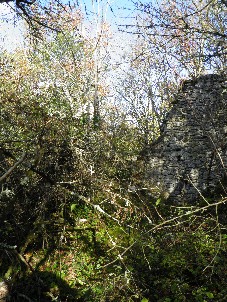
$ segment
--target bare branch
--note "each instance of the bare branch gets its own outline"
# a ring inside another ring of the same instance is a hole
[[[176,216],[168,220],[166,220],[156,225],[146,232],[143,235],[152,233],[160,229],[162,229],[166,227],[171,227],[172,225],[170,224],[177,222],[177,220],[184,218],[186,218],[192,216],[193,214],[197,214],[201,212],[203,212],[209,209],[209,208],[216,207],[216,210],[219,205],[224,204],[227,202],[227,198],[224,198],[217,202],[210,204],[206,205],[206,206],[194,209],[195,210],[188,211],[185,213],[178,216]],[[117,258],[112,261],[108,263],[101,267],[106,267],[114,263],[120,259],[121,260],[122,260],[122,256],[128,252],[137,242],[138,244],[138,239],[126,248],[124,250]],[[220,248],[221,240],[219,243],[219,250]],[[204,271],[206,269],[205,267]],[[213,261],[212,259],[212,261],[211,264]]]
[[[0,182],[2,181],[10,175],[17,166],[23,162],[26,156],[26,152],[25,151],[22,155],[22,156],[13,166],[0,177]]]
[[[15,1],[17,6],[21,6],[19,5],[24,4],[22,5],[26,4],[30,5],[35,3],[37,1],[35,0],[17,0]],[[0,0],[0,3],[5,3],[14,2],[14,0]]]

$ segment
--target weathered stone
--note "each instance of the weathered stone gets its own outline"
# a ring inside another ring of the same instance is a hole
[[[227,92],[226,77],[223,75],[206,75],[198,78],[199,79],[185,81],[174,105],[167,115],[166,119],[162,126],[162,132],[160,137],[152,144],[148,150],[146,176],[151,185],[158,185],[162,187],[165,192],[168,192],[169,198],[178,202],[195,200],[202,192],[215,188],[225,174],[227,165]]]

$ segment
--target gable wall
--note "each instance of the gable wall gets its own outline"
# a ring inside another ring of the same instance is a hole
[[[146,175],[152,185],[160,186],[162,190],[168,193],[169,199],[173,199],[177,201],[190,201],[196,199],[203,191],[211,190],[218,184],[225,174],[227,166],[227,92],[226,94],[227,85],[224,76],[214,75],[206,75],[195,80],[184,82],[173,107],[168,114],[162,128],[161,136],[151,145],[149,149]]]

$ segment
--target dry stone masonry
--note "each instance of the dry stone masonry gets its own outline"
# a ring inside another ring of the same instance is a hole
[[[227,171],[227,88],[225,75],[206,75],[200,77],[195,80],[188,80],[184,82],[176,100],[165,121],[162,126],[162,131],[160,136],[150,147],[148,153],[147,172],[147,177],[153,186],[158,186],[170,200],[174,200],[178,202],[188,201],[191,202],[205,192],[212,191],[223,179]]]

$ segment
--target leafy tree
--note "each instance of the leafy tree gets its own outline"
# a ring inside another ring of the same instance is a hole
[[[62,32],[64,29],[64,23],[60,23],[56,21],[60,18],[63,13],[66,18],[65,23],[70,22],[74,23],[73,17],[71,19],[71,13],[73,15],[73,11],[79,7],[75,3],[71,5],[67,5],[62,2],[64,1],[55,1],[49,0],[51,1],[29,0],[1,0],[0,3],[4,3],[9,6],[11,10],[15,12],[15,17],[24,20],[26,24],[29,28],[33,36],[41,38],[44,31],[48,30],[51,32]],[[19,25],[24,27],[24,24],[20,23],[23,25]]]
[[[159,136],[162,123],[167,111],[170,107],[175,94],[177,84],[177,80],[172,76],[172,72],[166,63],[166,57],[160,57],[160,53],[151,48],[149,43],[141,37],[136,39],[128,57],[128,68],[126,68],[124,78],[119,80],[119,82],[116,99],[123,104],[127,113],[126,117],[135,128],[137,132],[137,137],[140,142],[140,149],[146,149],[151,142]]]
[[[17,50],[15,54],[2,53],[1,100],[1,125],[3,130],[1,134],[1,152],[2,162],[1,171],[7,171],[2,178],[3,184],[2,196],[10,191],[16,203],[21,199],[18,195],[22,190],[25,195],[28,188],[30,192],[36,189],[37,194],[36,198],[44,198],[48,203],[47,192],[49,184],[54,186],[52,191],[54,195],[60,182],[74,181],[78,176],[78,186],[83,186],[83,173],[86,180],[90,164],[79,159],[79,153],[84,151],[90,154],[88,138],[91,125],[89,118],[90,114],[89,105],[94,94],[92,69],[93,63],[91,42],[84,40],[77,42],[78,37],[71,31],[65,29],[65,34],[59,33],[53,39],[46,35],[46,40],[42,40],[42,43],[38,42],[29,49],[22,51]],[[74,168],[79,163],[78,175],[72,175]],[[41,188],[41,182],[48,185]],[[75,22],[80,22],[79,14]],[[15,168],[19,165],[19,170]],[[35,214],[39,213],[40,208]],[[79,181],[82,176],[82,182]]]
[[[138,18],[138,24],[137,28],[140,34],[144,36],[154,48],[159,50],[159,53],[167,57],[169,66],[176,72],[185,72],[192,76],[197,76],[201,74],[206,70],[218,71],[225,68],[226,64],[226,50],[225,46],[226,34],[226,26],[225,21],[226,9],[226,3],[222,1],[215,1],[165,1],[155,4],[150,3],[144,4],[138,2],[137,7],[141,14]]]

